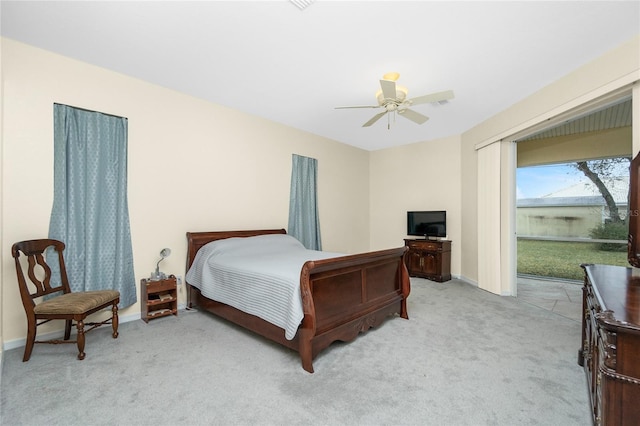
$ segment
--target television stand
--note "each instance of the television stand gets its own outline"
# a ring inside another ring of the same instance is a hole
[[[405,246],[409,247],[405,258],[405,262],[410,276],[416,277],[420,277],[439,282],[449,281],[451,278],[450,268],[451,258],[451,241],[447,240],[432,240],[426,239],[405,239]]]

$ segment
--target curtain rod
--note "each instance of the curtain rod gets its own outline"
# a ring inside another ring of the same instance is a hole
[[[118,115],[103,112],[75,106],[71,105],[54,102],[54,105],[66,106],[83,111],[88,112],[97,113],[110,116],[116,118],[123,118],[127,120],[129,118]]]

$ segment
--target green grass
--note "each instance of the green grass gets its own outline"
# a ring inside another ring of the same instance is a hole
[[[596,243],[589,243],[545,241],[527,240],[518,240],[517,245],[518,260],[517,273],[522,274],[577,280],[583,280],[584,274],[579,264],[586,263],[608,264],[622,266],[628,266],[627,255],[626,251],[622,252],[600,251]]]

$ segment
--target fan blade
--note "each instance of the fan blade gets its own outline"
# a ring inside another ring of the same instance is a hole
[[[386,109],[385,111],[377,114],[364,124],[362,127],[368,127],[375,123],[377,121],[387,113]]]
[[[426,122],[429,118],[429,117],[423,115],[413,110],[406,108],[408,109],[400,110],[397,112],[402,116],[418,124],[422,124]]]
[[[379,104],[374,106],[345,106],[335,107],[335,109],[345,109],[362,108],[380,108]]]
[[[385,99],[396,99],[397,95],[396,90],[396,85],[395,81],[385,80],[380,80],[380,83],[383,95]]]
[[[450,90],[446,91],[426,95],[417,97],[409,100],[410,104],[413,105],[428,103],[439,102],[448,100],[454,98],[454,93]]]

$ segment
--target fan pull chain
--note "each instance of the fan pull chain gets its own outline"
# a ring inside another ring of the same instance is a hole
[[[388,123],[388,130],[390,130],[390,123],[391,119],[390,117],[392,113],[393,115],[394,120],[394,125],[396,121],[396,111],[391,111],[387,113]]]

